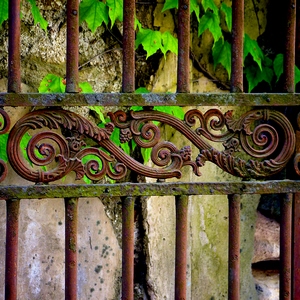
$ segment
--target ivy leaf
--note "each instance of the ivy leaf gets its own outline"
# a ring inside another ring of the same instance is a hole
[[[231,45],[226,41],[223,42],[223,40],[221,37],[214,45],[212,51],[213,58],[214,64],[214,69],[220,63],[227,71],[230,79],[231,73]]]
[[[138,19],[137,19],[135,15],[134,24],[134,29],[137,29],[138,27],[139,30],[142,29],[142,26]]]
[[[116,20],[123,21],[123,1],[121,0],[108,0],[106,1],[108,8],[109,6],[109,15],[111,22],[111,27],[113,26]]]
[[[221,10],[225,15],[225,20],[228,28],[231,33],[232,27],[232,8],[228,6],[223,2],[221,6]]]
[[[165,56],[168,50],[178,55],[178,39],[173,36],[169,31],[167,31],[163,33],[161,37],[162,37],[163,46],[162,49],[161,49],[164,55]]]
[[[89,109],[95,112],[98,116],[102,123],[105,124],[107,123],[104,116],[103,111],[103,107],[99,106],[89,106]]]
[[[215,3],[214,0],[202,0],[202,4],[206,13],[207,9],[211,9],[213,11],[215,15],[218,15],[218,8]]]
[[[190,0],[190,12],[192,15],[192,12],[195,12],[196,17],[198,21],[199,24],[200,22],[200,8],[197,0]]]
[[[262,66],[262,69],[260,69],[257,65],[253,65],[253,64],[245,68],[246,77],[248,81],[249,85],[248,90],[249,94],[255,86],[256,87],[260,82],[264,81],[268,82],[271,88],[271,83],[274,73],[272,69],[268,67]]]
[[[262,51],[257,42],[258,41],[253,40],[248,36],[250,35],[245,34],[244,37],[244,60],[249,53],[251,54],[255,62],[257,62],[257,63],[259,67],[261,71],[262,69],[262,60],[264,59],[264,55]]]
[[[7,162],[8,161],[7,150],[8,135],[10,134],[7,133],[5,134],[0,135],[0,159],[1,159],[5,162]]]
[[[85,20],[87,24],[89,29],[94,33],[97,28],[102,25],[103,21],[107,26],[108,22],[108,9],[107,5],[100,1],[96,0],[84,0],[80,2],[79,11],[79,19],[80,25]]]
[[[85,93],[92,93],[94,92],[92,86],[87,82],[83,82],[79,83],[80,92]]]
[[[277,54],[277,55],[274,60],[273,65],[274,71],[277,79],[276,82],[277,83],[280,77],[283,72],[283,54]]]
[[[46,31],[47,29],[48,23],[42,16],[40,12],[40,11],[36,5],[36,1],[34,0],[28,0],[31,5],[31,10],[34,20],[34,24],[40,23],[41,28]]]
[[[141,148],[141,152],[143,159],[144,163],[146,163],[150,160],[152,149],[150,148]]]
[[[295,81],[295,85],[300,82],[300,71],[298,67],[296,65],[295,68],[295,79],[294,79]]]
[[[210,11],[206,11],[206,12],[202,18],[200,19],[200,23],[198,29],[198,33],[199,37],[207,28],[212,34],[214,39],[214,41],[218,41],[219,39],[222,35],[222,33],[220,25],[220,20],[219,15],[217,15]]]
[[[167,10],[175,8],[178,9],[178,0],[166,0],[163,7],[161,12],[163,12]]]
[[[137,36],[135,42],[135,48],[136,48],[141,44],[146,52],[147,52],[147,58],[155,53],[156,53],[156,51],[160,49],[162,50],[163,48],[161,41],[162,41],[161,33],[158,31],[154,31],[150,29],[141,29],[137,34]]]
[[[141,93],[150,93],[147,88],[143,87],[138,87],[140,88],[136,89],[134,93],[140,94]],[[141,109],[138,110],[142,110],[142,108],[143,107],[139,106],[133,106],[139,108],[141,108]]]
[[[2,25],[3,21],[7,20],[8,18],[8,0],[1,0],[0,3],[0,26]]]
[[[60,77],[53,74],[47,74],[42,80],[38,89],[39,91],[39,93],[64,93],[65,91],[65,85],[63,82],[63,78]]]

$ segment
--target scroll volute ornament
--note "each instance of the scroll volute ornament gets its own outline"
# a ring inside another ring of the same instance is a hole
[[[191,110],[186,113],[184,120],[180,120],[172,115],[152,110],[146,110],[134,112],[117,111],[109,114],[111,121],[105,128],[100,128],[81,116],[69,111],[59,110],[38,110],[28,114],[18,121],[10,133],[8,143],[8,156],[11,164],[15,171],[27,180],[35,182],[48,182],[60,179],[71,171],[76,172],[76,179],[80,179],[85,175],[93,181],[97,181],[107,176],[113,179],[120,179],[124,177],[128,169],[146,177],[161,178],[181,177],[181,167],[188,165],[192,167],[193,172],[197,175],[201,175],[199,170],[206,161],[211,161],[227,172],[236,176],[258,178],[270,175],[279,171],[285,166],[292,155],[295,147],[295,137],[293,129],[288,119],[280,113],[272,110],[252,110],[235,120],[231,111],[224,114],[219,110],[212,109],[203,114],[198,110]],[[119,147],[114,144],[109,138],[115,127],[120,128],[120,142],[127,142],[133,139],[140,148],[151,148],[151,159],[153,163],[153,167],[143,165],[127,154]],[[172,142],[161,140],[160,128],[151,121],[157,121],[171,126],[199,149],[199,153],[195,160],[192,159],[191,147],[186,146],[179,150]],[[25,133],[33,130],[37,130],[27,145],[27,155],[32,165],[25,161],[20,147],[20,143]],[[224,151],[219,151],[211,146],[210,141],[223,143]],[[242,151],[252,158],[247,161],[235,156]],[[95,145],[89,146],[91,139]],[[87,160],[88,155],[92,155],[92,159]],[[42,167],[47,166],[47,170]]]

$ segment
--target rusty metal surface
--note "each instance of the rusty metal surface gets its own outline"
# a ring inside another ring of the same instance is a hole
[[[168,106],[172,105],[185,106],[215,106],[217,102],[219,106],[249,106],[247,107],[258,106],[274,107],[281,106],[300,106],[300,94],[289,93],[289,94],[258,93],[253,94],[239,93],[200,93],[196,94],[174,93],[168,94],[150,93],[144,94],[122,93],[113,93],[67,94],[53,94],[23,93],[19,94],[11,93],[0,93],[0,106],[37,106],[41,107],[58,106],[121,106],[125,107],[136,106]]]
[[[157,111],[147,110],[126,113],[121,111],[109,114],[112,122],[107,124],[105,128],[100,128],[81,116],[69,111],[48,109],[34,111],[26,115],[17,122],[10,132],[7,145],[9,150],[8,155],[11,166],[21,177],[33,182],[50,182],[60,179],[72,171],[76,172],[76,179],[80,179],[85,175],[94,182],[103,179],[105,175],[113,179],[120,179],[125,177],[129,168],[142,176],[165,179],[175,177],[180,178],[182,167],[191,167],[194,174],[201,176],[200,169],[208,162],[212,162],[225,171],[235,176],[246,178],[261,178],[278,172],[283,169],[293,154],[295,147],[295,137],[293,128],[288,119],[280,112],[265,109],[249,111],[235,120],[232,110],[224,113],[216,109],[211,109],[204,113],[194,108],[186,113],[183,121],[171,115]],[[120,129],[120,142],[126,142],[133,140],[140,148],[151,148],[151,159],[154,167],[144,165],[133,158],[116,145],[109,138],[115,127]],[[159,128],[151,121],[157,121],[175,128],[188,142],[192,142],[198,149],[199,153],[193,154],[189,145],[179,149],[172,143],[161,139],[162,135]],[[31,163],[30,165],[20,148],[20,143],[25,133],[33,129],[42,129],[33,134],[27,145],[27,155]],[[214,149],[210,142],[219,142],[223,144],[225,150],[221,151]],[[241,150],[249,156],[248,160],[242,159],[240,155]],[[94,155],[88,162],[83,163],[82,159],[88,155]],[[89,147],[87,139],[92,139],[96,145]],[[61,135],[51,129],[61,129]],[[48,170],[42,169],[46,165]],[[103,152],[102,148],[109,152]]]
[[[190,0],[179,0],[178,7],[178,55],[177,78],[177,92],[182,93],[188,93],[190,90],[189,80],[190,80],[189,66],[190,60],[189,62],[190,42]]]
[[[292,258],[291,260],[292,252],[292,210],[293,194],[289,193],[290,194],[284,194],[283,198],[281,202],[281,210],[280,233],[280,300],[290,300],[292,295],[292,289],[291,291],[292,286],[291,282],[292,266]]]
[[[231,92],[243,92],[243,49],[244,27],[244,1],[237,0],[233,0],[232,3],[232,45],[231,60],[232,58],[231,67]]]
[[[66,58],[66,93],[74,93],[78,92],[78,76],[79,48],[79,0],[67,0],[67,35]]]
[[[240,195],[236,194],[232,194],[228,196],[229,210],[229,226],[228,237],[229,241],[228,246],[228,300],[236,300],[240,299],[240,206],[241,204],[240,199]]]
[[[20,200],[6,200],[6,210],[7,214],[6,221],[6,242],[5,265],[5,300],[17,300],[17,277],[18,255],[18,240],[19,214],[19,210]]]
[[[283,71],[284,75],[283,90],[284,92],[293,93],[295,89],[294,82],[294,76],[295,54],[296,28],[296,0],[285,0],[286,16],[286,22],[284,52],[284,66]]]
[[[127,300],[134,300],[134,197],[124,197],[122,200],[122,299]]]
[[[123,62],[122,85],[122,91],[129,93],[134,92],[135,88],[135,31],[134,27],[135,5],[135,0],[124,0],[123,9],[123,41],[122,39],[123,47]]]
[[[260,182],[256,181],[232,182],[183,182],[173,183],[169,182],[163,183],[133,183],[105,184],[94,184],[90,185],[84,184],[70,184],[66,185],[62,184],[58,185],[53,184],[47,185],[13,186],[0,186],[0,199],[4,200],[13,198],[20,199],[35,199],[75,197],[79,196],[84,197],[111,196],[124,196],[128,195],[137,196],[149,196],[154,195],[158,196],[171,195],[226,195],[234,193],[245,194],[261,194],[284,193],[297,193],[300,189],[300,182],[289,180],[275,180],[273,181],[264,181]]]
[[[292,265],[293,271],[292,276],[292,284],[293,282],[292,290],[293,294],[292,295],[292,299],[296,300],[300,300],[300,194],[299,192],[294,194],[293,209],[293,250]]]
[[[78,198],[65,198],[65,299],[70,300],[76,300],[77,298],[77,241],[78,211]]]
[[[187,290],[187,264],[188,232],[188,196],[184,195],[176,196],[176,237],[175,260],[175,300],[182,300],[186,299]]]
[[[8,92],[18,93],[21,92],[21,67],[20,58],[21,60],[20,53],[20,38],[21,34],[20,29],[21,25],[20,24],[20,19],[21,15],[20,8],[20,0],[10,0],[9,3],[9,29],[8,63]]]

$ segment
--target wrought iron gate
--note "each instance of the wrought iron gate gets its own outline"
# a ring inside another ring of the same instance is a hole
[[[283,94],[243,94],[243,42],[244,6],[243,1],[233,0],[232,69],[231,94],[189,94],[189,30],[189,0],[180,0],[178,12],[178,37],[179,45],[177,94],[133,94],[135,86],[134,21],[135,1],[124,0],[123,65],[123,94],[78,94],[78,0],[67,0],[67,41],[66,94],[21,94],[20,45],[20,0],[10,0],[9,5],[9,43],[8,92],[0,95],[1,106],[37,106],[45,108],[30,113],[17,122],[10,132],[7,149],[10,164],[20,176],[39,185],[23,186],[0,186],[0,198],[6,201],[7,210],[6,260],[5,283],[5,299],[17,299],[18,221],[20,199],[65,197],[66,215],[65,239],[66,243],[65,264],[65,299],[76,299],[77,281],[77,207],[78,197],[87,197],[111,195],[123,197],[122,280],[122,299],[133,299],[134,196],[173,195],[176,200],[176,232],[175,299],[186,299],[187,204],[189,195],[228,195],[229,217],[228,299],[239,299],[240,215],[240,194],[283,193],[281,224],[281,239],[280,299],[300,299],[300,238],[299,229],[300,207],[300,182],[296,180],[195,183],[191,182],[168,183],[163,181],[155,183],[126,183],[82,185],[45,184],[61,178],[73,170],[80,179],[84,174],[96,181],[106,176],[115,179],[124,178],[128,169],[145,176],[161,179],[180,177],[182,167],[191,165],[193,173],[200,174],[199,169],[208,161],[234,176],[250,179],[261,179],[284,169],[290,161],[299,176],[299,129],[292,126],[298,120],[290,120],[275,108],[282,106],[293,106],[298,110],[300,98],[294,91],[295,32],[296,22],[295,16],[296,2],[292,0],[287,1],[286,51],[284,69],[285,81]],[[110,114],[111,122],[104,129],[100,129],[89,121],[74,113],[59,108],[63,106],[84,106],[88,105],[123,106],[142,105],[144,111],[134,112],[118,111]],[[195,109],[188,111],[183,121],[164,113],[153,111],[150,107],[159,105],[200,106],[211,106],[216,103],[220,106],[242,106],[255,107],[236,120],[232,112],[224,113],[216,109],[210,109],[204,114]],[[122,140],[133,139],[141,147],[152,148],[153,167],[144,166],[126,154],[108,139],[115,127],[120,128]],[[189,146],[179,149],[174,145],[160,139],[160,130],[150,121],[159,121],[170,125],[190,140],[200,151],[193,160]],[[52,160],[57,163],[53,170],[32,169],[23,160],[19,145],[23,135],[30,129],[42,129],[32,138],[27,147],[28,157],[34,165],[41,166]],[[102,164],[101,170],[96,173],[90,172],[96,165],[83,165],[81,158],[88,153],[98,156]],[[1,134],[10,130],[9,117],[2,108],[3,123]],[[85,137],[93,139],[97,143],[97,147],[82,148]],[[224,151],[219,151],[212,147],[209,141],[219,141],[225,143]],[[217,129],[225,126],[226,132],[218,136],[211,135],[210,129]],[[238,156],[238,147],[251,156],[250,160],[244,160]],[[47,138],[55,142],[59,151],[50,145],[39,142]],[[7,171],[5,163],[1,162],[1,180],[5,178]],[[209,123],[211,117],[215,117],[219,122]],[[36,156],[36,148],[44,157]],[[196,120],[201,124],[195,129]],[[54,129],[62,129],[59,135]],[[247,141],[252,138],[252,144]]]

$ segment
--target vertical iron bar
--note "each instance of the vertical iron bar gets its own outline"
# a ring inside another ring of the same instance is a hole
[[[78,92],[78,76],[79,48],[79,0],[68,0],[67,3],[67,42],[66,65],[66,92],[73,93]]]
[[[293,248],[293,295],[292,299],[296,300],[300,300],[300,193],[295,193],[294,195],[293,210],[293,243],[294,241]]]
[[[178,56],[177,79],[177,92],[182,93],[186,93],[190,92],[189,79],[189,64],[190,42],[190,7],[189,0],[179,0],[178,13]]]
[[[17,93],[21,92],[21,74],[20,51],[20,0],[10,0],[9,3],[9,30],[8,28],[9,35],[8,58],[8,92],[12,92]]]
[[[293,93],[294,91],[294,76],[295,54],[296,28],[296,0],[290,0],[286,1],[287,8],[286,13],[286,24],[285,39],[284,62],[284,76],[283,91]]]
[[[228,195],[229,211],[229,240],[228,263],[228,300],[238,300],[240,297],[240,195],[234,194]]]
[[[232,51],[231,56],[232,60],[231,65],[231,92],[243,92],[243,49],[244,27],[244,0],[232,0]]]
[[[66,198],[65,201],[65,300],[77,300],[77,228],[78,220],[77,222],[78,198]]]
[[[20,200],[6,200],[6,243],[5,266],[5,299],[10,300],[17,300],[17,278],[18,256],[18,238],[19,216],[19,210]],[[9,26],[8,32],[9,36],[8,57],[8,92],[21,93],[21,74],[20,51],[20,0],[9,0],[9,18],[8,22]]]
[[[134,197],[124,197],[122,200],[122,300],[133,300],[134,296]]]
[[[292,204],[293,194],[285,194],[281,202],[281,212],[280,235],[280,299],[282,300],[291,299],[291,258],[292,248],[291,244],[292,230]]]
[[[6,250],[5,273],[5,300],[17,300],[17,273],[18,251],[18,234],[19,212],[19,208],[20,200],[6,200],[6,208],[7,212],[6,219]]]
[[[130,92],[134,92],[135,88],[135,49],[134,45],[135,39],[134,20],[135,10],[135,0],[124,0],[123,9],[123,70],[122,91],[130,93]]]
[[[188,205],[188,195],[175,196],[176,202],[176,244],[175,267],[175,300],[182,300],[186,299],[186,289],[187,285],[186,281],[187,265],[187,227]]]

